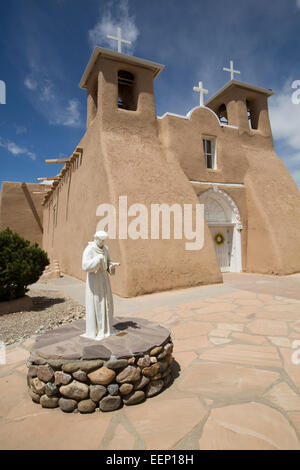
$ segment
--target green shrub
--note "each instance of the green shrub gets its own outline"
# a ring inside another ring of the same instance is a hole
[[[15,299],[24,296],[28,290],[27,286],[36,282],[41,275],[45,267],[49,264],[48,254],[38,247],[37,243],[30,245],[30,242],[8,229],[0,232],[0,301],[6,301]]]

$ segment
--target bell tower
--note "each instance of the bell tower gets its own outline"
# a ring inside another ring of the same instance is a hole
[[[86,171],[89,175],[86,193],[96,214],[94,230],[100,221],[95,206],[106,202],[113,207],[116,215],[116,236],[109,238],[110,251],[122,263],[117,276],[112,281],[113,291],[126,297],[169,288],[173,286],[185,286],[201,283],[204,278],[210,282],[220,282],[221,276],[216,257],[211,260],[209,270],[199,273],[199,266],[204,265],[212,246],[208,244],[200,250],[194,251],[186,249],[185,238],[179,239],[175,237],[169,239],[152,237],[151,224],[148,219],[147,233],[132,239],[127,233],[127,221],[123,218],[124,210],[120,210],[120,200],[127,206],[131,224],[133,213],[141,204],[149,216],[153,204],[164,207],[172,207],[176,204],[183,208],[185,204],[190,204],[195,217],[198,200],[194,190],[176,159],[169,158],[160,138],[159,129],[159,121],[156,115],[154,92],[154,81],[164,67],[160,64],[99,47],[96,47],[80,82],[80,87],[87,90],[87,130],[81,144],[84,148]],[[90,189],[94,183],[95,190]]]
[[[206,106],[213,110],[218,116],[220,120],[226,120],[228,124],[239,128],[240,133],[246,133],[250,134],[257,133],[267,137],[272,137],[272,133],[270,124],[267,99],[275,93],[271,90],[265,89],[232,79],[229,83],[225,85],[222,89],[206,102]]]
[[[82,78],[79,87],[87,90],[87,128],[94,122],[95,118],[100,119],[102,125],[105,130],[106,125],[110,126],[114,122],[118,122],[119,126],[127,127],[132,125],[137,126],[144,124],[153,122],[156,118],[153,84],[154,80],[164,68],[163,65],[153,62],[106,49],[101,47],[96,47],[89,62]]]

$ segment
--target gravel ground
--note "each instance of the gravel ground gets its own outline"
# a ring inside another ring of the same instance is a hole
[[[63,324],[68,323],[83,318],[85,314],[85,308],[81,305],[61,292],[48,290],[41,290],[31,289],[25,294],[32,298],[33,306],[32,310],[26,310],[10,314],[0,315],[0,340],[8,345],[18,341],[23,340],[35,334],[41,333],[48,330],[53,329]]]

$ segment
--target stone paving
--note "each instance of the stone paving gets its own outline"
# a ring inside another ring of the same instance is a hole
[[[207,286],[180,291],[156,294],[137,299],[141,309],[129,315],[157,321],[171,330],[174,346],[174,383],[163,393],[139,405],[126,407],[111,413],[95,413],[91,415],[65,414],[57,409],[44,409],[30,401],[26,387],[27,368],[24,363],[35,338],[7,348],[7,364],[0,366],[0,449],[231,449],[300,449],[300,279],[298,275],[281,278],[273,277],[275,286],[281,280],[287,287],[287,297],[281,288],[279,297],[272,289],[272,276],[266,276],[266,292],[262,292],[262,282],[255,288],[255,277],[241,274],[224,276],[225,285]],[[148,308],[151,303],[155,296],[156,308]],[[292,346],[298,340],[297,350]],[[186,300],[190,292],[191,301]]]

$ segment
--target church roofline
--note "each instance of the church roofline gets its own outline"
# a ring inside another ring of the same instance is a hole
[[[164,65],[147,60],[121,53],[97,46],[96,46],[91,56],[87,66],[81,79],[79,85],[80,89],[85,89],[87,80],[96,61],[100,55],[108,58],[112,60],[118,60],[130,64],[138,65],[153,70],[153,75],[155,79],[164,68]]]
[[[205,106],[209,106],[210,105],[220,97],[224,92],[230,88],[235,86],[252,91],[263,94],[269,97],[275,94],[272,90],[263,88],[243,82],[236,80],[231,80],[215,94],[210,98],[206,101]]]

